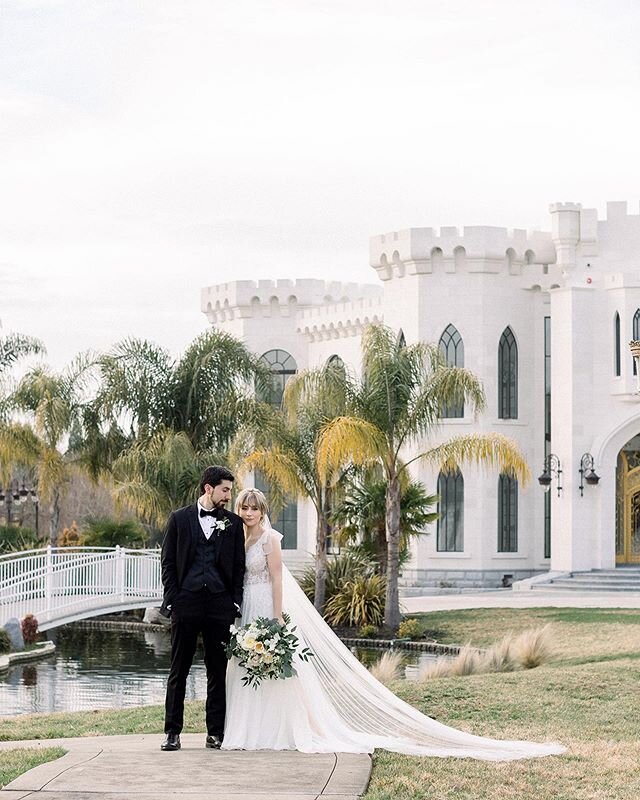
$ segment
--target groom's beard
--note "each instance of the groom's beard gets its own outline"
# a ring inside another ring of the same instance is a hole
[[[220,510],[224,509],[228,501],[224,499],[222,499],[214,503],[213,507]]]

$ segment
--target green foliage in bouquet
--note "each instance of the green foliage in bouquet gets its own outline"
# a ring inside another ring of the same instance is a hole
[[[297,674],[292,662],[295,654],[303,661],[307,661],[314,654],[307,646],[299,650],[299,640],[295,633],[296,627],[291,625],[291,620],[287,614],[283,614],[284,624],[279,623],[277,619],[269,619],[261,617],[239,628],[232,626],[230,643],[225,647],[227,658],[236,657],[246,673],[242,678],[243,685],[256,687],[265,679],[285,679]]]

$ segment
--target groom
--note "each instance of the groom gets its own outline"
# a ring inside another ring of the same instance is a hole
[[[218,749],[222,742],[225,714],[225,678],[227,663],[223,642],[229,642],[231,625],[240,612],[245,564],[244,534],[242,519],[224,508],[231,498],[234,476],[223,466],[211,466],[204,471],[200,485],[200,496],[196,503],[172,512],[167,523],[162,547],[161,562],[164,597],[160,612],[171,619],[171,663],[167,686],[165,708],[165,739],[161,746],[164,751],[179,751],[183,719],[186,682],[195,653],[198,634],[202,635],[207,678],[206,722],[207,728],[206,747]]]

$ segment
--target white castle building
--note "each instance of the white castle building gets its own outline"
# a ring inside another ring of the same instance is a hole
[[[440,497],[440,519],[427,536],[418,537],[403,581],[417,585],[498,585],[550,570],[562,572],[601,569],[640,562],[640,392],[628,341],[640,338],[640,215],[629,214],[625,202],[608,203],[606,219],[599,220],[596,210],[567,202],[550,206],[550,232],[481,227],[414,228],[375,236],[370,240],[370,262],[380,282],[370,286],[317,280],[237,281],[204,288],[201,307],[211,324],[238,337],[270,363],[282,383],[299,369],[318,367],[335,355],[359,370],[361,332],[368,323],[382,322],[404,333],[407,342],[422,340],[439,344],[451,364],[463,365],[482,379],[487,399],[487,410],[475,420],[466,408],[449,409],[436,436],[442,438],[461,433],[496,431],[516,440],[536,477],[543,472],[548,491],[535,479],[526,487],[494,472],[468,467],[447,478],[423,467],[413,473]],[[289,506],[279,524],[285,535],[285,545],[299,554],[313,552],[315,525],[311,506],[303,501]]]

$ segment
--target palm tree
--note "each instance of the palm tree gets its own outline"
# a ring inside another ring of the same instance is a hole
[[[61,450],[68,436],[80,420],[90,380],[93,360],[89,355],[79,355],[63,372],[55,373],[45,366],[39,366],[29,371],[20,381],[10,400],[13,407],[29,416],[32,427],[14,425],[5,433],[8,439],[13,438],[16,451],[22,454],[22,460],[33,465],[40,495],[44,499],[50,501],[50,543],[55,546],[57,542],[61,498],[71,474],[72,462]]]
[[[215,450],[222,451],[228,447],[239,425],[252,418],[256,406],[249,388],[266,380],[267,371],[241,342],[226,333],[210,330],[196,338],[180,359],[174,361],[166,349],[144,340],[129,338],[121,341],[108,353],[99,359],[100,389],[93,403],[86,408],[83,422],[85,431],[80,456],[94,479],[104,473],[109,473],[116,459],[130,448],[134,447],[139,451],[148,441],[152,451],[157,445],[154,435],[159,432],[184,432],[195,451]]]
[[[368,469],[365,474],[347,480],[342,492],[343,496],[331,514],[331,520],[340,528],[336,537],[340,544],[348,543],[375,558],[380,572],[385,575],[387,570],[386,513],[386,482]],[[400,564],[409,556],[411,538],[426,534],[425,527],[435,521],[439,515],[429,510],[437,503],[437,495],[429,494],[422,483],[408,479],[406,471],[401,474],[400,511]]]
[[[172,510],[193,502],[202,472],[210,463],[224,463],[225,456],[205,451],[196,451],[185,431],[175,431],[171,429],[158,429],[147,438],[138,440],[115,459],[112,469],[113,479],[112,494],[117,506],[128,506],[145,522],[157,528],[162,526]]]
[[[11,409],[9,401],[11,390],[8,378],[11,368],[23,359],[31,355],[37,355],[46,351],[43,345],[38,339],[20,334],[9,334],[5,336],[0,336],[0,423],[7,421]]]
[[[226,452],[239,426],[261,419],[262,405],[253,398],[253,386],[262,386],[268,377],[268,372],[240,341],[225,333],[211,330],[196,338],[179,359],[174,360],[166,350],[148,341],[131,338],[123,340],[98,361],[101,384],[94,402],[85,409],[83,420],[84,433],[78,448],[79,457],[95,481],[106,474],[112,481],[112,495],[119,506],[126,505],[137,512],[145,522],[155,527],[162,526],[170,510],[192,501],[202,469],[212,463],[228,463]]]
[[[483,410],[486,401],[479,380],[466,369],[446,366],[436,346],[424,343],[408,345],[387,326],[372,325],[365,330],[362,343],[362,376],[348,413],[331,420],[324,428],[319,439],[318,464],[320,476],[325,479],[349,464],[380,464],[386,483],[386,499],[387,575],[385,609],[385,625],[395,630],[400,622],[398,583],[400,547],[401,481],[403,474],[413,462],[424,461],[446,472],[455,470],[464,462],[493,466],[526,482],[530,472],[516,445],[504,436],[494,433],[457,436],[438,444],[427,444],[440,422],[441,409],[451,405],[467,404],[476,412]],[[402,454],[412,444],[419,452],[406,462]]]
[[[272,505],[282,504],[284,495],[307,497],[313,504],[317,513],[314,605],[319,611],[324,607],[327,564],[326,547],[327,536],[331,529],[329,518],[334,490],[328,477],[320,472],[318,457],[318,446],[320,434],[331,419],[345,411],[352,381],[342,365],[329,364],[321,369],[299,373],[288,381],[284,392],[282,413],[273,408],[269,414],[265,411],[259,426],[246,426],[236,441],[235,452],[242,453],[242,469],[248,471],[257,470],[265,476],[272,488],[270,500]]]

